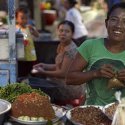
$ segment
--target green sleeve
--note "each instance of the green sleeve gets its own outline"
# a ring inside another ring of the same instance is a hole
[[[78,51],[83,58],[88,62],[90,57],[92,53],[93,47],[93,42],[95,42],[91,39],[89,40],[87,40],[82,43],[80,47],[77,48]]]

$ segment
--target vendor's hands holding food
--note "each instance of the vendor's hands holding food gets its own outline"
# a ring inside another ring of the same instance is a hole
[[[120,87],[125,87],[124,82],[123,82],[125,79],[125,69],[123,69],[119,71],[115,70],[115,68],[111,65],[107,65],[109,64],[105,65],[107,64],[103,65],[100,69],[100,75],[105,76],[103,77],[109,78],[108,84],[108,88],[120,88],[118,87],[122,88]]]
[[[98,70],[96,74],[98,78],[99,75],[99,77],[112,78],[115,74],[113,70],[113,66],[110,64],[105,64],[101,66],[99,70]]]
[[[108,88],[120,88],[118,87],[122,88],[120,87],[125,87],[123,80],[124,82],[125,80],[125,69],[123,69],[119,71],[115,70],[114,66],[110,64],[105,64],[101,66],[99,70],[98,69],[96,76],[97,74],[97,78],[98,76],[101,77],[109,78],[108,84]]]

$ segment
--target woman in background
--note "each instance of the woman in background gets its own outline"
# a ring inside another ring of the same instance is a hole
[[[84,39],[85,41],[88,35],[88,32],[83,22],[83,20],[81,14],[77,8],[75,7],[77,3],[77,1],[75,0],[64,0],[64,6],[67,10],[65,19],[70,21],[74,24],[75,28],[75,32],[74,33],[73,38],[77,46],[80,46],[83,41],[84,43]]]
[[[65,83],[65,78],[67,75],[69,67],[71,64],[76,54],[76,45],[73,41],[72,39],[74,31],[74,25],[72,22],[68,21],[64,20],[66,21],[62,21],[58,26],[57,32],[60,42],[57,49],[57,55],[55,59],[55,64],[49,64],[41,63],[33,66],[32,74],[38,74],[42,76],[45,76],[49,79],[45,79],[42,84],[46,84],[46,82],[50,82],[52,84],[56,86],[58,86],[58,93],[55,93],[55,103],[62,104],[62,105],[69,104],[70,104],[74,106],[79,106],[77,105],[83,104],[85,98],[85,87],[81,85],[67,86]],[[82,104],[80,101],[80,100],[80,99],[83,100]]]

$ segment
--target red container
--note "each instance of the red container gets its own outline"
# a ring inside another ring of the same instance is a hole
[[[43,10],[43,14],[42,12],[43,16],[44,17],[42,17],[44,21],[45,25],[52,25],[56,19],[57,18],[56,11],[54,10]]]

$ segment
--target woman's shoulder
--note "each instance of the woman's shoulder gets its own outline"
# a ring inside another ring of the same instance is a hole
[[[76,44],[72,41],[70,44],[65,47],[65,51],[71,50],[72,49],[76,49],[77,48]]]
[[[81,46],[88,45],[96,45],[97,47],[97,44],[102,44],[104,40],[104,38],[95,38],[93,39],[88,39],[81,44]]]
[[[96,38],[94,39],[89,39],[83,42],[77,49],[80,53],[81,50],[81,52],[86,51],[84,52],[89,51],[92,50],[90,51],[95,50],[99,50],[97,49],[101,47],[105,44],[103,44],[104,39],[102,38]]]
[[[73,42],[69,44],[65,49],[65,55],[66,55],[70,58],[74,58],[77,52],[77,48],[76,50],[77,47],[75,43]]]
[[[77,14],[80,15],[80,13],[78,9],[74,7],[70,9],[66,12],[71,15],[72,15],[72,16]]]

